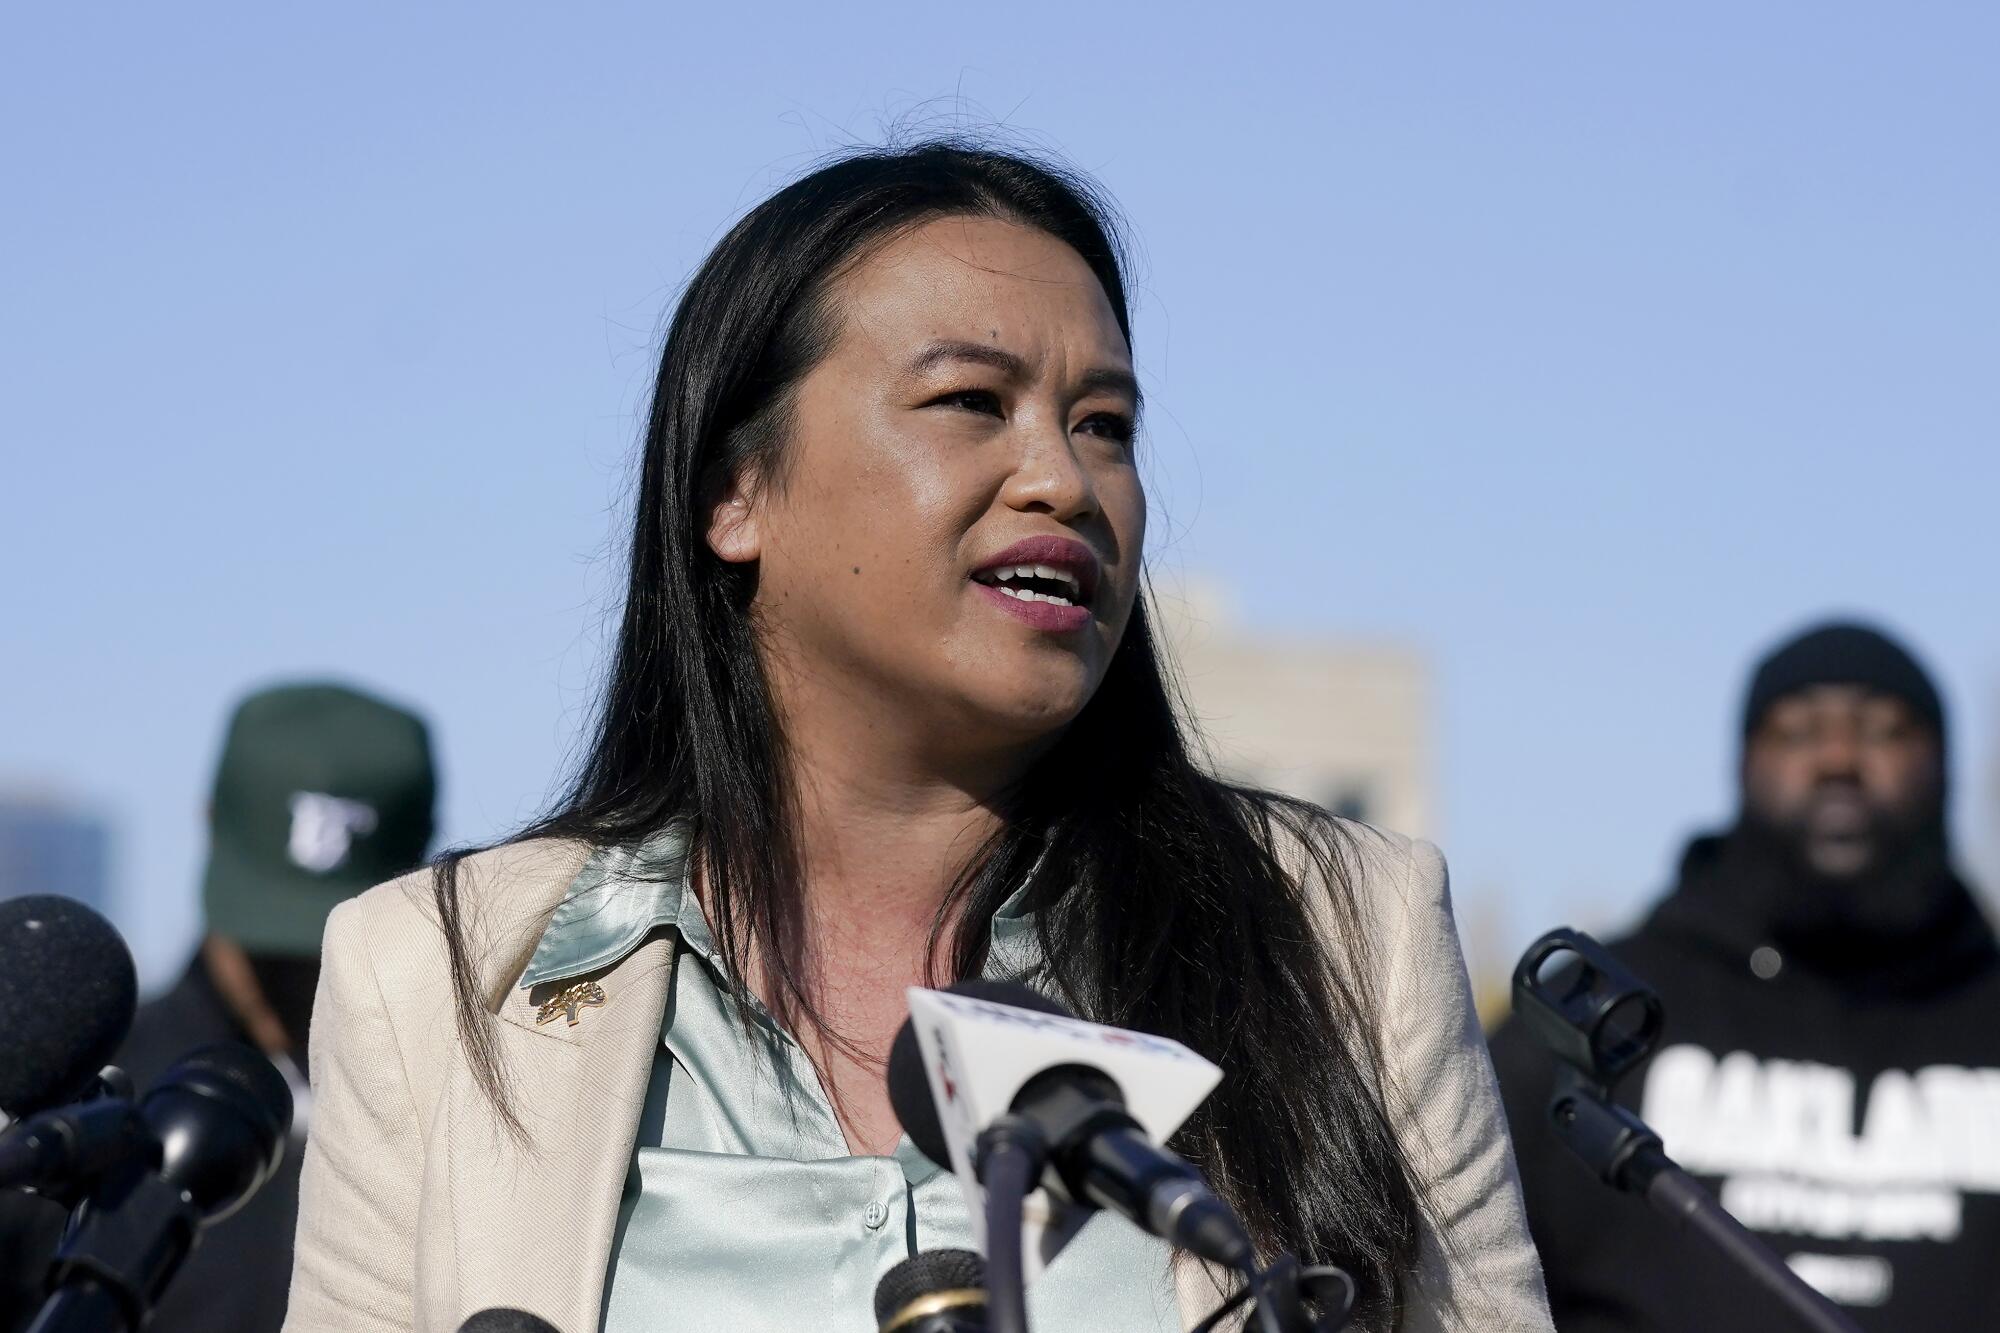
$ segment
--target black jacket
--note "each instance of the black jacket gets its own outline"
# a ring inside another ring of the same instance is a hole
[[[302,1143],[297,1125],[277,1172],[239,1211],[206,1229],[157,1308],[148,1333],[276,1333],[282,1324],[290,1278]],[[198,957],[174,989],[139,1008],[132,1030],[115,1063],[131,1075],[140,1092],[151,1086],[178,1058],[198,1046],[225,1040],[244,1041],[248,1038],[212,984]],[[64,1213],[52,1204],[23,1195],[0,1196],[0,1330],[13,1333],[26,1327],[41,1303],[40,1285],[60,1236]]]
[[[1633,935],[1610,944],[1617,957],[1661,992],[1667,1015],[1660,1051],[1619,1088],[1619,1101],[1640,1111],[1663,1136],[1666,1148],[1775,1250],[1868,1330],[1965,1330],[2000,1326],[2000,1147],[2000,950],[1976,903],[1938,857],[1903,901],[1926,905],[1857,931],[1831,929],[1824,908],[1786,909],[1784,873],[1741,834],[1695,841],[1684,860],[1680,884]],[[1542,1121],[1555,1067],[1517,1020],[1496,1032],[1491,1046],[1514,1136],[1532,1232],[1543,1257],[1553,1312],[1561,1333],[1670,1330],[1760,1333],[1790,1326],[1773,1302],[1637,1199],[1602,1186],[1554,1137]]]

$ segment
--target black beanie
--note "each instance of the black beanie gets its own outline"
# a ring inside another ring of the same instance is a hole
[[[1750,736],[1776,699],[1821,683],[1857,685],[1900,699],[1934,729],[1942,745],[1945,733],[1942,701],[1929,675],[1909,651],[1882,631],[1859,623],[1827,623],[1807,629],[1776,649],[1760,663],[1750,684],[1743,717],[1744,736]]]

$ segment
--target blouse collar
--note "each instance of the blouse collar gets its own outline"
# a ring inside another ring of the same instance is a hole
[[[691,881],[692,823],[678,818],[638,845],[600,849],[585,862],[553,913],[518,984],[521,990],[602,970],[617,963],[658,930],[669,929],[722,975],[728,975]],[[1040,859],[996,910],[991,921],[987,977],[1023,978],[1038,969],[1041,961],[1033,914],[1026,906],[1028,892],[1042,863]]]

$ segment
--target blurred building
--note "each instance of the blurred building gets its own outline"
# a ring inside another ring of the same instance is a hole
[[[1306,799],[1337,813],[1415,837],[1440,839],[1428,660],[1412,647],[1251,631],[1233,617],[1226,594],[1216,586],[1196,581],[1155,589],[1164,634],[1178,661],[1189,703],[1224,775]],[[1495,1022],[1508,1008],[1512,959],[1502,948],[1508,929],[1503,900],[1493,892],[1455,894],[1457,922],[1482,1022]]]
[[[1427,661],[1408,647],[1249,631],[1234,620],[1225,595],[1214,585],[1193,582],[1158,589],[1163,633],[1181,669],[1189,703],[1225,775],[1306,799],[1337,813],[1418,837],[1435,838],[1438,833],[1429,718],[1431,708]]]
[[[110,832],[106,823],[93,814],[59,798],[41,793],[0,792],[0,899],[35,893],[55,893],[77,898],[103,913],[110,914]]]

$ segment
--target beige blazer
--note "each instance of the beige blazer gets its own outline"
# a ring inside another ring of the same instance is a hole
[[[529,1134],[525,1145],[509,1135],[473,1079],[454,1025],[447,959],[425,871],[382,885],[338,908],[329,922],[310,1045],[315,1107],[303,1168],[295,1267],[285,1328],[292,1333],[410,1329],[452,1333],[469,1314],[497,1305],[533,1312],[567,1333],[596,1330],[614,1227],[673,968],[672,941],[657,937],[595,976],[606,1000],[576,1024],[535,1022],[541,997],[515,988],[543,927],[587,855],[580,845],[543,841],[485,852],[464,866],[461,897],[516,1112]],[[1438,1227],[1427,1230],[1405,1330],[1550,1331],[1538,1260],[1527,1235],[1513,1157],[1452,922],[1444,863],[1433,846],[1352,825],[1359,854],[1358,890],[1372,929],[1384,1048],[1407,1147],[1428,1184]],[[1179,1282],[1189,1325],[1215,1306],[1217,1285],[1198,1266],[1185,1265]]]

